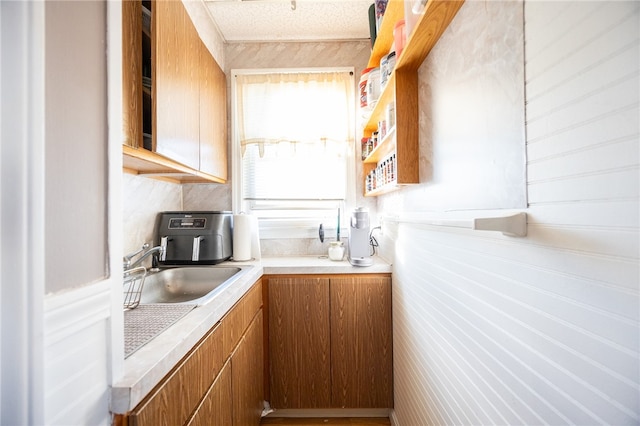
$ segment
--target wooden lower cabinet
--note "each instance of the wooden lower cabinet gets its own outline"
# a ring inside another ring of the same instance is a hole
[[[128,424],[140,426],[153,425],[182,425],[186,423],[195,408],[214,381],[224,362],[222,351],[218,343],[221,339],[222,324],[218,324],[181,362],[154,390],[151,394],[130,413]]]
[[[272,407],[281,409],[288,408],[322,408],[331,406],[330,359],[329,279],[309,277],[272,277],[268,279],[269,317],[270,403]]]
[[[258,280],[242,298],[202,340],[178,364],[134,410],[123,416],[117,416],[113,423],[131,426],[171,426],[184,425],[197,426],[201,425],[216,426],[259,426],[261,412],[263,408],[263,324],[262,301],[262,280]]]
[[[262,309],[256,315],[228,361],[193,416],[188,423],[189,426],[242,426],[259,425],[263,407],[263,322]]]
[[[216,380],[205,396],[200,406],[196,411],[187,424],[191,426],[231,425],[233,420],[232,383],[231,364],[229,360],[225,365],[218,376]]]
[[[393,408],[392,324],[391,311],[391,277],[331,278],[331,361],[332,407],[343,408]]]
[[[240,426],[259,425],[263,408],[264,393],[263,388],[263,320],[262,311],[259,311],[249,328],[242,338],[240,343],[231,357],[233,416],[233,423],[220,423],[220,425],[229,425]]]
[[[270,276],[265,279],[268,297],[268,317],[269,399],[272,407],[277,409],[296,408],[393,408],[392,322],[391,317],[391,278],[389,274],[359,274],[354,275],[310,276]]]

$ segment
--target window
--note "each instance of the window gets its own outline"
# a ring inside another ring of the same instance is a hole
[[[316,70],[300,71],[234,71],[233,95],[234,103],[234,210],[252,213],[260,219],[261,231],[285,226],[290,237],[292,228],[298,228],[297,236],[316,236],[319,223],[334,224],[338,207],[343,213],[355,195],[353,175],[354,125],[355,106],[353,70]]]

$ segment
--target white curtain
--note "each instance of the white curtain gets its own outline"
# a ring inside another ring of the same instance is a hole
[[[354,106],[350,101],[353,97],[348,95],[354,90],[352,79],[348,72],[300,72],[296,73],[261,74],[241,74],[236,77],[237,87],[238,124],[239,137],[243,153],[247,145],[259,144],[263,153],[264,144],[276,144],[280,142],[301,143],[316,143],[324,141],[350,142],[354,140]]]
[[[242,155],[243,200],[253,200],[247,210],[300,210],[309,200],[344,200],[346,192],[346,167],[347,149],[353,145],[355,106],[353,77],[348,71],[338,72],[329,71],[268,74],[241,74],[236,76],[237,127]],[[274,200],[280,200],[280,205],[273,204]],[[318,205],[314,204],[311,210],[317,210]]]

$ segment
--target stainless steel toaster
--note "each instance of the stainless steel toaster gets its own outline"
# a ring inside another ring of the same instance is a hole
[[[160,266],[197,265],[207,265],[216,264],[229,259],[232,255],[232,240],[233,216],[231,212],[225,211],[203,211],[177,212],[162,212],[158,214],[155,227],[156,245],[163,247],[158,262]]]

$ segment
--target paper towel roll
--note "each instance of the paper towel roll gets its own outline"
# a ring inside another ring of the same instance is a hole
[[[244,261],[251,260],[252,256],[252,216],[244,214],[234,215],[233,240],[233,260],[238,261]]]

